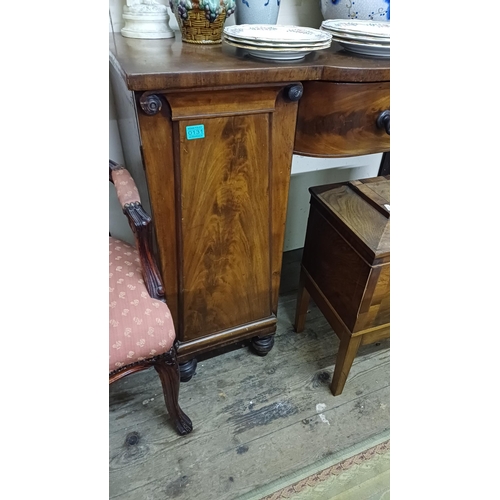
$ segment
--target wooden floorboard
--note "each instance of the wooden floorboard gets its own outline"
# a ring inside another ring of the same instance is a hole
[[[110,386],[109,441],[110,470],[109,475],[110,498],[138,500],[174,498],[184,500],[233,500],[255,489],[389,429],[389,341],[361,348],[354,362],[342,396],[333,397],[329,389],[339,341],[312,301],[304,333],[294,333],[292,326],[295,309],[295,296],[298,279],[297,253],[284,256],[283,274],[278,313],[278,326],[274,347],[266,357],[255,356],[247,347],[199,362],[196,375],[189,382],[181,384],[179,403],[193,421],[194,429],[190,435],[181,438],[173,430],[164,405],[160,382],[154,369],[131,375]]]

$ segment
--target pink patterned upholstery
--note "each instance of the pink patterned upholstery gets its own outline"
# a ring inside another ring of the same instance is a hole
[[[175,340],[175,333],[173,321],[167,305],[163,302],[150,297],[144,284],[138,251],[133,247],[123,241],[109,237],[109,294],[110,298],[109,311],[109,368],[110,372],[126,365],[158,355],[170,350]]]
[[[141,202],[140,197],[135,183],[129,172],[125,169],[118,169],[111,172],[112,179],[116,189],[118,199],[122,207],[126,204],[134,202]]]

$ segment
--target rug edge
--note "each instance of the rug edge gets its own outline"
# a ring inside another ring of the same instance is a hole
[[[386,431],[370,437],[361,442],[351,446],[314,463],[284,477],[256,489],[251,492],[240,497],[239,500],[269,500],[276,497],[281,491],[294,485],[309,477],[322,472],[330,468],[349,460],[362,455],[383,445],[390,442],[390,431],[388,428]]]

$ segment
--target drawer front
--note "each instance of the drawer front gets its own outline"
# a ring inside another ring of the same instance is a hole
[[[390,137],[385,129],[377,127],[377,120],[381,113],[390,109],[390,82],[349,84],[343,83],[319,82],[304,82],[304,92],[299,104],[294,150],[295,153],[308,156],[333,157],[355,156],[390,151]]]

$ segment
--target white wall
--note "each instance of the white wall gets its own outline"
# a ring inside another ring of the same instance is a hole
[[[286,251],[304,247],[306,228],[309,211],[309,202],[310,198],[309,187],[357,179],[373,177],[377,175],[383,154],[372,154],[370,155],[347,158],[327,159],[303,157],[295,154],[292,163],[292,174],[290,184],[285,235],[284,250]]]
[[[383,154],[376,154],[342,159],[325,159],[311,158],[294,155],[293,159],[286,226],[284,251],[303,247],[309,206],[309,187],[317,185],[376,176]],[[149,210],[149,203],[145,178],[141,165],[136,124],[133,116],[120,115],[121,105],[116,106],[110,81],[110,158],[120,161],[125,161],[138,186],[145,208]],[[318,28],[323,20],[320,9],[320,0],[281,0],[281,6],[277,24],[288,24]],[[132,235],[118,204],[111,185],[110,196],[110,230],[112,234],[132,243]],[[121,13],[126,0],[109,0],[110,28],[118,34],[123,24]],[[174,30],[179,30],[175,17],[170,15],[170,27]],[[226,21],[227,25],[234,24],[234,15]],[[157,0],[161,3],[168,5],[168,0]]]
[[[281,0],[281,5],[277,23],[280,24],[287,24],[317,28],[319,27],[323,19],[320,8],[320,0]],[[110,15],[115,33],[120,31],[123,26],[123,22],[121,16],[123,6],[126,5],[126,0],[109,0],[109,7]],[[169,9],[170,18],[169,25],[173,30],[180,30],[175,17]],[[235,21],[234,15],[226,19],[226,25],[233,25]],[[160,3],[169,6],[168,0],[156,0]]]
[[[117,198],[115,187],[109,182],[109,227],[112,235],[133,244],[133,237],[126,218],[123,213]],[[111,82],[109,84],[109,158],[119,163],[126,164],[123,151],[118,125],[117,114]]]

